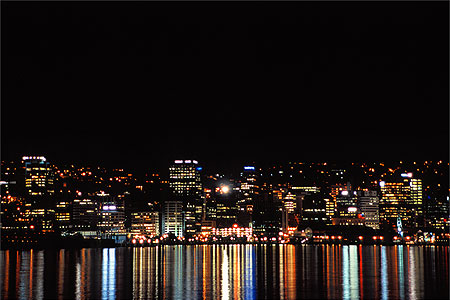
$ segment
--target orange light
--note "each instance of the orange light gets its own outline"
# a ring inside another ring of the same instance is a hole
[[[380,236],[379,239],[382,240],[385,238],[382,236]]]
[[[359,238],[358,236],[359,240],[363,240],[363,236],[359,236]]]
[[[377,236],[373,236],[373,239],[376,240],[377,238]]]

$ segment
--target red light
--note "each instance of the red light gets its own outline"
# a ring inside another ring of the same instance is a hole
[[[359,240],[363,240],[363,236],[359,236],[359,238],[358,236]]]
[[[30,225],[30,229],[34,229],[34,225]]]
[[[373,239],[376,240],[377,238],[377,236],[373,236]]]
[[[233,224],[233,228],[238,228],[238,224]]]
[[[134,244],[136,244],[136,239],[133,239],[132,242]]]
[[[379,239],[382,240],[385,238],[382,236],[380,236]]]

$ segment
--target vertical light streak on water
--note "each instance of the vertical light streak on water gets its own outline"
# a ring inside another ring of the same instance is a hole
[[[154,250],[155,256],[155,260],[153,260],[153,262],[155,266],[155,299],[159,299],[159,275],[160,269],[159,271],[160,266],[159,261],[159,250],[158,252],[159,246],[157,246]]]
[[[0,255],[1,260],[0,258],[1,275],[0,280],[4,285],[2,289],[2,294],[0,294],[0,299],[1,299],[5,298],[8,294],[9,284],[9,270],[10,266],[9,257],[10,250],[6,250],[4,253],[5,257],[2,255]]]
[[[398,253],[397,257],[398,265],[398,271],[399,291],[399,295],[400,299],[404,299],[405,298],[404,289],[404,269],[403,254],[404,248],[403,250],[403,245],[399,245],[398,247],[397,245]]]
[[[409,289],[409,293],[408,298],[411,299],[417,299],[417,294],[416,279],[417,281],[416,274],[416,265],[415,254],[413,251],[413,247],[408,246],[409,250],[409,266],[408,275]]]
[[[108,248],[110,249],[104,248],[102,254],[102,299],[115,299],[115,268],[116,264],[115,257],[115,248]]]
[[[239,256],[239,251],[240,245],[233,245],[232,248],[232,257],[233,267],[229,270],[230,274],[229,277],[233,278],[233,282],[232,286],[233,290],[233,299],[239,299],[241,295],[240,294],[240,288],[241,290],[240,282],[241,278],[242,280],[242,275],[239,262],[240,261]]]
[[[243,298],[248,299],[256,299],[256,269],[255,252],[255,248],[251,245],[246,245],[245,248],[246,255],[245,264],[245,272],[246,276],[245,285],[245,293]]]
[[[174,298],[177,299],[183,299],[183,293],[184,289],[183,282],[184,284],[183,272],[183,268],[184,266],[182,248],[183,246],[179,245],[175,245],[175,252],[173,264],[174,263],[176,267],[174,282],[175,290]]]
[[[62,249],[59,251],[58,258],[58,299],[62,299],[63,297],[64,278],[65,258],[65,254],[64,256],[65,251],[66,250]]]
[[[222,298],[223,300],[231,298],[229,296],[229,281],[228,272],[229,268],[228,255],[226,249],[222,249],[222,254],[223,258],[221,267],[222,273],[221,292]]]
[[[183,249],[186,249],[185,253],[186,253],[186,280],[186,289],[185,294],[187,299],[192,299],[193,297],[193,293],[192,278],[194,278],[193,282],[195,282],[195,274],[192,274],[195,272],[195,268],[192,268],[194,263],[194,259],[192,259],[192,247],[196,247],[193,245],[191,246],[187,246]]]
[[[350,256],[349,254],[350,270],[350,295],[351,299],[359,299],[359,286],[358,265],[358,250],[356,245],[350,245],[349,248]]]
[[[388,276],[387,263],[386,250],[386,246],[381,246],[381,297],[383,300],[388,299]]]
[[[43,252],[42,250],[37,252],[36,257],[36,261],[34,269],[35,269],[35,273],[34,284],[33,288],[36,292],[34,299],[43,299],[43,295],[44,291],[43,289],[44,279],[44,250]]]
[[[30,254],[25,251],[21,251],[21,255],[20,253],[21,258],[20,262],[19,289],[18,297],[19,299],[23,299],[32,298],[30,297],[29,296],[29,291],[31,290],[31,286],[27,286],[28,281],[27,280],[27,275],[29,275],[32,271],[27,264],[29,264],[30,260]]]
[[[280,297],[281,299],[285,299],[285,285],[284,278],[286,274],[285,273],[284,267],[285,265],[284,258],[283,245],[280,244],[279,247],[279,280],[280,284],[279,285],[280,293]]]
[[[343,280],[342,284],[343,290],[343,299],[350,299],[350,284],[349,263],[349,246],[346,245],[342,247],[342,276]]]
[[[76,265],[76,274],[75,291],[75,296],[77,300],[80,300],[81,298],[81,266],[80,262],[77,262]]]

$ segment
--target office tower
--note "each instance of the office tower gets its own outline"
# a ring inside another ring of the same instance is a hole
[[[135,212],[131,214],[131,234],[139,234],[149,236],[157,236],[160,234],[159,223],[159,212]]]
[[[184,233],[189,236],[201,232],[201,223],[203,203],[202,194],[202,186],[200,173],[201,169],[196,160],[175,160],[173,165],[170,166],[169,171],[169,185],[172,190],[176,201],[182,201],[186,227]]]
[[[83,236],[88,235],[92,235],[96,232],[97,228],[98,216],[98,208],[96,202],[92,199],[88,199],[74,199],[72,205],[72,221],[73,229],[77,232],[81,233]]]
[[[359,206],[361,213],[364,218],[364,225],[371,228],[376,229],[380,229],[379,222],[379,199],[376,191],[358,191],[357,193]]]
[[[183,237],[185,234],[184,230],[185,226],[184,222],[183,203],[182,201],[166,201],[164,204],[162,220],[162,231],[164,234],[171,233],[178,237]]]
[[[411,229],[423,225],[422,216],[423,218],[422,191],[422,180],[413,178],[413,173],[402,173],[400,178],[389,181],[382,181],[379,183],[382,197],[380,201],[380,221],[384,228],[396,228],[397,220],[399,216],[405,229]]]
[[[221,227],[226,228],[231,227],[237,220],[238,214],[236,193],[234,193],[232,188],[231,183],[227,182],[227,183],[219,185],[215,190],[214,197],[216,201],[216,221],[217,227]]]
[[[336,211],[334,216],[332,219],[332,225],[357,225],[361,226],[364,225],[364,220],[359,207],[358,203],[357,192],[350,190],[340,190],[338,195],[336,195]]]
[[[246,227],[251,227],[252,221],[253,208],[255,202],[259,196],[258,175],[256,168],[253,166],[244,166],[244,170],[241,174],[242,179],[241,180],[239,191],[240,191],[239,197],[237,201],[238,218],[242,224]]]
[[[51,165],[44,156],[24,156],[22,159],[25,169],[25,183],[26,193],[31,196],[48,196],[54,194],[54,177]]]
[[[99,194],[100,199],[99,203],[100,211],[99,209],[100,219],[98,225],[98,229],[99,229],[103,237],[111,238],[118,242],[124,241],[126,237],[125,224],[124,225],[125,219],[124,204],[123,200],[112,197],[106,194]]]

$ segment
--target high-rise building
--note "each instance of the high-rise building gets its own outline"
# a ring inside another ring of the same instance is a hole
[[[259,196],[258,175],[256,168],[253,166],[244,166],[244,170],[241,174],[242,179],[240,185],[239,190],[240,194],[237,201],[238,217],[240,221],[244,226],[248,227],[252,227],[252,217],[254,204]]]
[[[376,191],[357,191],[358,201],[360,210],[364,218],[364,225],[371,228],[375,229],[379,229],[379,199]]]
[[[182,237],[185,235],[184,228],[185,228],[184,224],[183,201],[166,201],[164,204],[162,220],[162,231],[164,234],[171,233],[178,237]]]
[[[44,156],[23,156],[22,159],[25,169],[25,183],[26,193],[31,196],[46,196],[54,194],[54,177],[51,165]]]
[[[159,212],[135,212],[131,214],[131,233],[136,234],[142,234],[150,236],[157,236],[160,234],[159,225]]]
[[[196,160],[175,160],[173,165],[170,166],[169,171],[169,178],[170,176],[169,184],[177,201],[182,201],[185,220],[185,229],[183,232],[187,235],[193,235],[201,232],[201,224],[203,204],[202,195],[203,197],[201,178],[200,174],[201,168]]]
[[[404,228],[415,228],[423,225],[422,180],[413,178],[413,173],[404,173],[396,180],[391,180],[390,182],[382,181],[379,183],[382,197],[380,201],[380,220],[383,226],[388,228],[390,227],[395,228],[397,223],[397,217],[400,217]]]
[[[99,230],[101,231],[102,235],[108,238],[112,238],[118,242],[122,241],[126,238],[125,223],[125,217],[124,204],[123,200],[116,198],[110,196],[104,193],[101,197],[100,208],[99,214],[100,218],[98,225]]]

